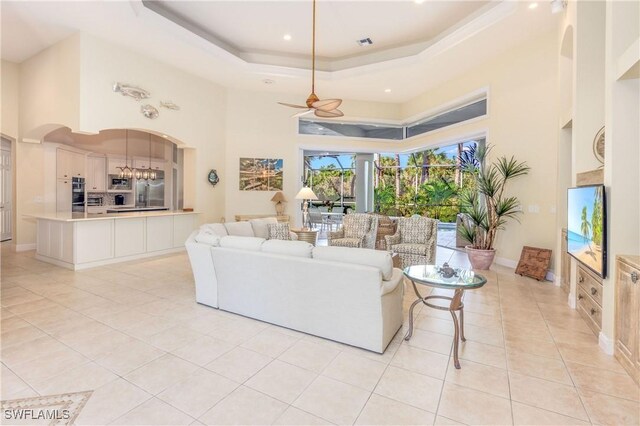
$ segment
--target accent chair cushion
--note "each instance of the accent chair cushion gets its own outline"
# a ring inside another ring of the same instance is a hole
[[[228,248],[245,250],[256,251],[260,251],[262,245],[266,240],[262,238],[252,237],[230,236],[225,236],[220,239],[220,247],[224,248]]]
[[[261,218],[253,219],[249,220],[250,225],[251,224],[255,238],[256,237],[268,239],[268,224],[278,224],[277,218],[273,217],[267,218]]]
[[[364,214],[351,214],[345,216],[343,220],[344,238],[362,238],[366,235],[370,228],[371,216]]]
[[[287,241],[272,239],[264,242],[261,247],[262,252],[292,256],[298,257],[311,258],[312,254],[313,245],[303,241]]]
[[[418,217],[400,218],[398,226],[403,243],[414,244],[426,244],[427,242],[430,231],[430,219],[420,216],[416,216]]]
[[[369,249],[328,246],[322,246],[320,247],[315,247],[312,254],[314,259],[356,264],[375,267],[380,270],[384,280],[390,280],[393,274],[393,265],[391,253],[384,251]]]
[[[411,254],[423,256],[426,256],[427,245],[421,244],[414,244],[403,243],[397,244],[392,246],[391,248],[394,252],[407,254]]]
[[[221,237],[224,236],[228,235],[228,233],[226,229],[224,224],[220,223],[207,223],[209,224],[205,224],[201,225],[200,230],[205,230],[210,232]]]
[[[255,235],[252,226],[249,222],[244,221],[242,222],[229,222],[224,224],[229,236],[236,236],[255,237]]]
[[[278,223],[274,224],[268,224],[268,240],[291,240],[289,225],[288,223]]]
[[[362,239],[360,238],[339,238],[337,239],[333,239],[331,242],[331,246],[356,248],[361,247],[362,243]]]

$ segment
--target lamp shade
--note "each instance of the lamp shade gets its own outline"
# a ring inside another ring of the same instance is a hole
[[[279,191],[275,193],[271,200],[273,202],[286,202],[286,199],[284,195],[281,191]]]
[[[294,199],[303,200],[317,200],[318,198],[314,192],[308,187],[303,187],[297,194]]]

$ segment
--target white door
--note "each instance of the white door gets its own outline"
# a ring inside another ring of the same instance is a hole
[[[3,138],[1,139],[0,161],[0,241],[4,241],[12,239],[12,173],[11,148],[11,142]]]

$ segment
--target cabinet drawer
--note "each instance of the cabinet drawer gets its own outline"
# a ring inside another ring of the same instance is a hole
[[[593,300],[601,307],[602,305],[602,297],[603,287],[601,283],[601,279],[595,276],[581,266],[578,266],[577,271],[577,283],[579,287],[583,289],[585,293],[590,295]]]
[[[583,288],[578,287],[577,305],[577,310],[586,321],[588,325],[597,336],[601,330],[602,319],[602,312],[600,306],[587,294]]]

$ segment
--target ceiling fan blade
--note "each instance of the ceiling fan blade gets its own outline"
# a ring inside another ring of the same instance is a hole
[[[318,109],[315,110],[315,115],[319,117],[326,118],[335,118],[344,116],[343,112],[337,109],[335,109],[330,111],[326,111]]]
[[[303,116],[308,114],[314,111],[313,109],[308,109],[305,111],[299,112],[292,115],[291,118],[295,118]]]
[[[301,105],[290,104],[288,103],[278,102],[278,104],[289,107],[296,108],[301,108],[308,109],[308,106],[304,105],[305,106]]]
[[[320,110],[325,111],[329,111],[333,110],[337,108],[341,105],[342,101],[342,99],[326,99],[324,100],[319,100],[313,103],[312,106],[317,109]]]

